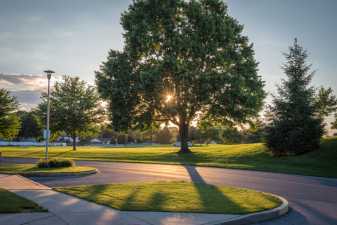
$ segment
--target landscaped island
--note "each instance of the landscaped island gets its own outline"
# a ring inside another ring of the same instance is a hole
[[[278,198],[265,193],[259,192],[253,190],[223,186],[219,187],[207,184],[183,182],[176,181],[176,182],[135,183],[85,186],[63,188],[57,188],[56,190],[85,199],[86,200],[111,207],[116,209],[130,211],[155,211],[209,213],[242,214],[257,212],[274,208],[279,206],[282,202]]]
[[[96,172],[96,169],[92,167],[82,166],[67,167],[57,168],[40,168],[38,167],[34,164],[4,164],[0,165],[0,173],[7,174],[13,174],[30,175],[34,176],[63,175],[87,174]]]
[[[177,154],[178,149],[170,146],[162,147],[141,147],[135,148],[121,147],[117,148],[97,147],[81,147],[76,151],[69,150],[69,147],[51,147],[49,153],[50,157],[59,157],[86,160],[117,161],[126,162],[160,163],[171,164],[184,164],[206,166],[212,166],[226,168],[245,169],[297,174],[330,177],[337,177],[337,153],[337,138],[323,139],[320,150],[297,156],[279,157],[273,157],[263,144],[215,145],[192,147],[192,154]],[[44,153],[43,148],[33,147],[2,147],[0,150],[4,157],[27,157],[42,158]]]

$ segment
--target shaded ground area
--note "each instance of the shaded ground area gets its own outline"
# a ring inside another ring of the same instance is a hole
[[[30,212],[40,212],[45,211],[45,210],[35,203],[31,201],[17,195],[1,188],[0,189],[0,213],[9,213]]]
[[[51,147],[49,153],[50,157],[63,157],[76,159],[89,160],[114,161],[135,162],[176,164],[210,166],[228,168],[266,171],[318,176],[329,177],[337,177],[337,138],[332,139],[326,139],[322,141],[320,150],[299,156],[292,156],[281,158],[272,157],[262,144],[219,145],[213,145],[197,147],[192,148],[193,154],[177,154],[178,149],[169,146],[155,147],[136,147],[138,148],[122,147],[115,148],[109,147],[79,147],[77,151],[70,151],[68,147]],[[44,151],[42,147],[1,147],[0,150],[4,157],[43,157]]]

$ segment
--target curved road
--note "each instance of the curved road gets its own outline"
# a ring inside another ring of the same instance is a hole
[[[70,186],[86,184],[102,184],[141,181],[172,180],[190,180],[194,182],[203,182],[211,184],[236,186],[255,189],[280,195],[284,197],[289,201],[291,209],[290,213],[282,218],[258,224],[261,225],[337,225],[337,179],[282,174],[263,172],[226,169],[201,167],[172,165],[125,163],[102,162],[90,161],[78,161],[77,164],[85,166],[93,166],[99,169],[99,174],[82,177],[32,178],[35,180],[52,187],[63,186]],[[9,162],[27,162],[32,161],[31,159],[5,159]]]

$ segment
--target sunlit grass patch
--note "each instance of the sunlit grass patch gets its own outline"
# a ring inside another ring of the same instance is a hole
[[[178,154],[178,148],[169,146],[125,147],[79,147],[77,151],[73,151],[68,147],[51,147],[49,150],[50,157],[57,157],[75,159],[126,162],[156,163],[210,166],[226,168],[255,170],[297,174],[318,176],[331,177],[337,177],[337,138],[322,139],[321,148],[312,152],[298,156],[278,157],[273,157],[262,143],[252,144],[218,145],[204,145],[196,147],[192,147],[192,154]],[[3,157],[23,157],[44,158],[44,147],[0,147]]]

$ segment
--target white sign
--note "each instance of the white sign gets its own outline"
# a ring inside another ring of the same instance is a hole
[[[43,131],[43,135],[44,139],[47,139],[47,137],[50,137],[51,133],[49,129],[49,132],[47,132],[47,129],[44,129]],[[48,136],[46,135],[48,134]]]

